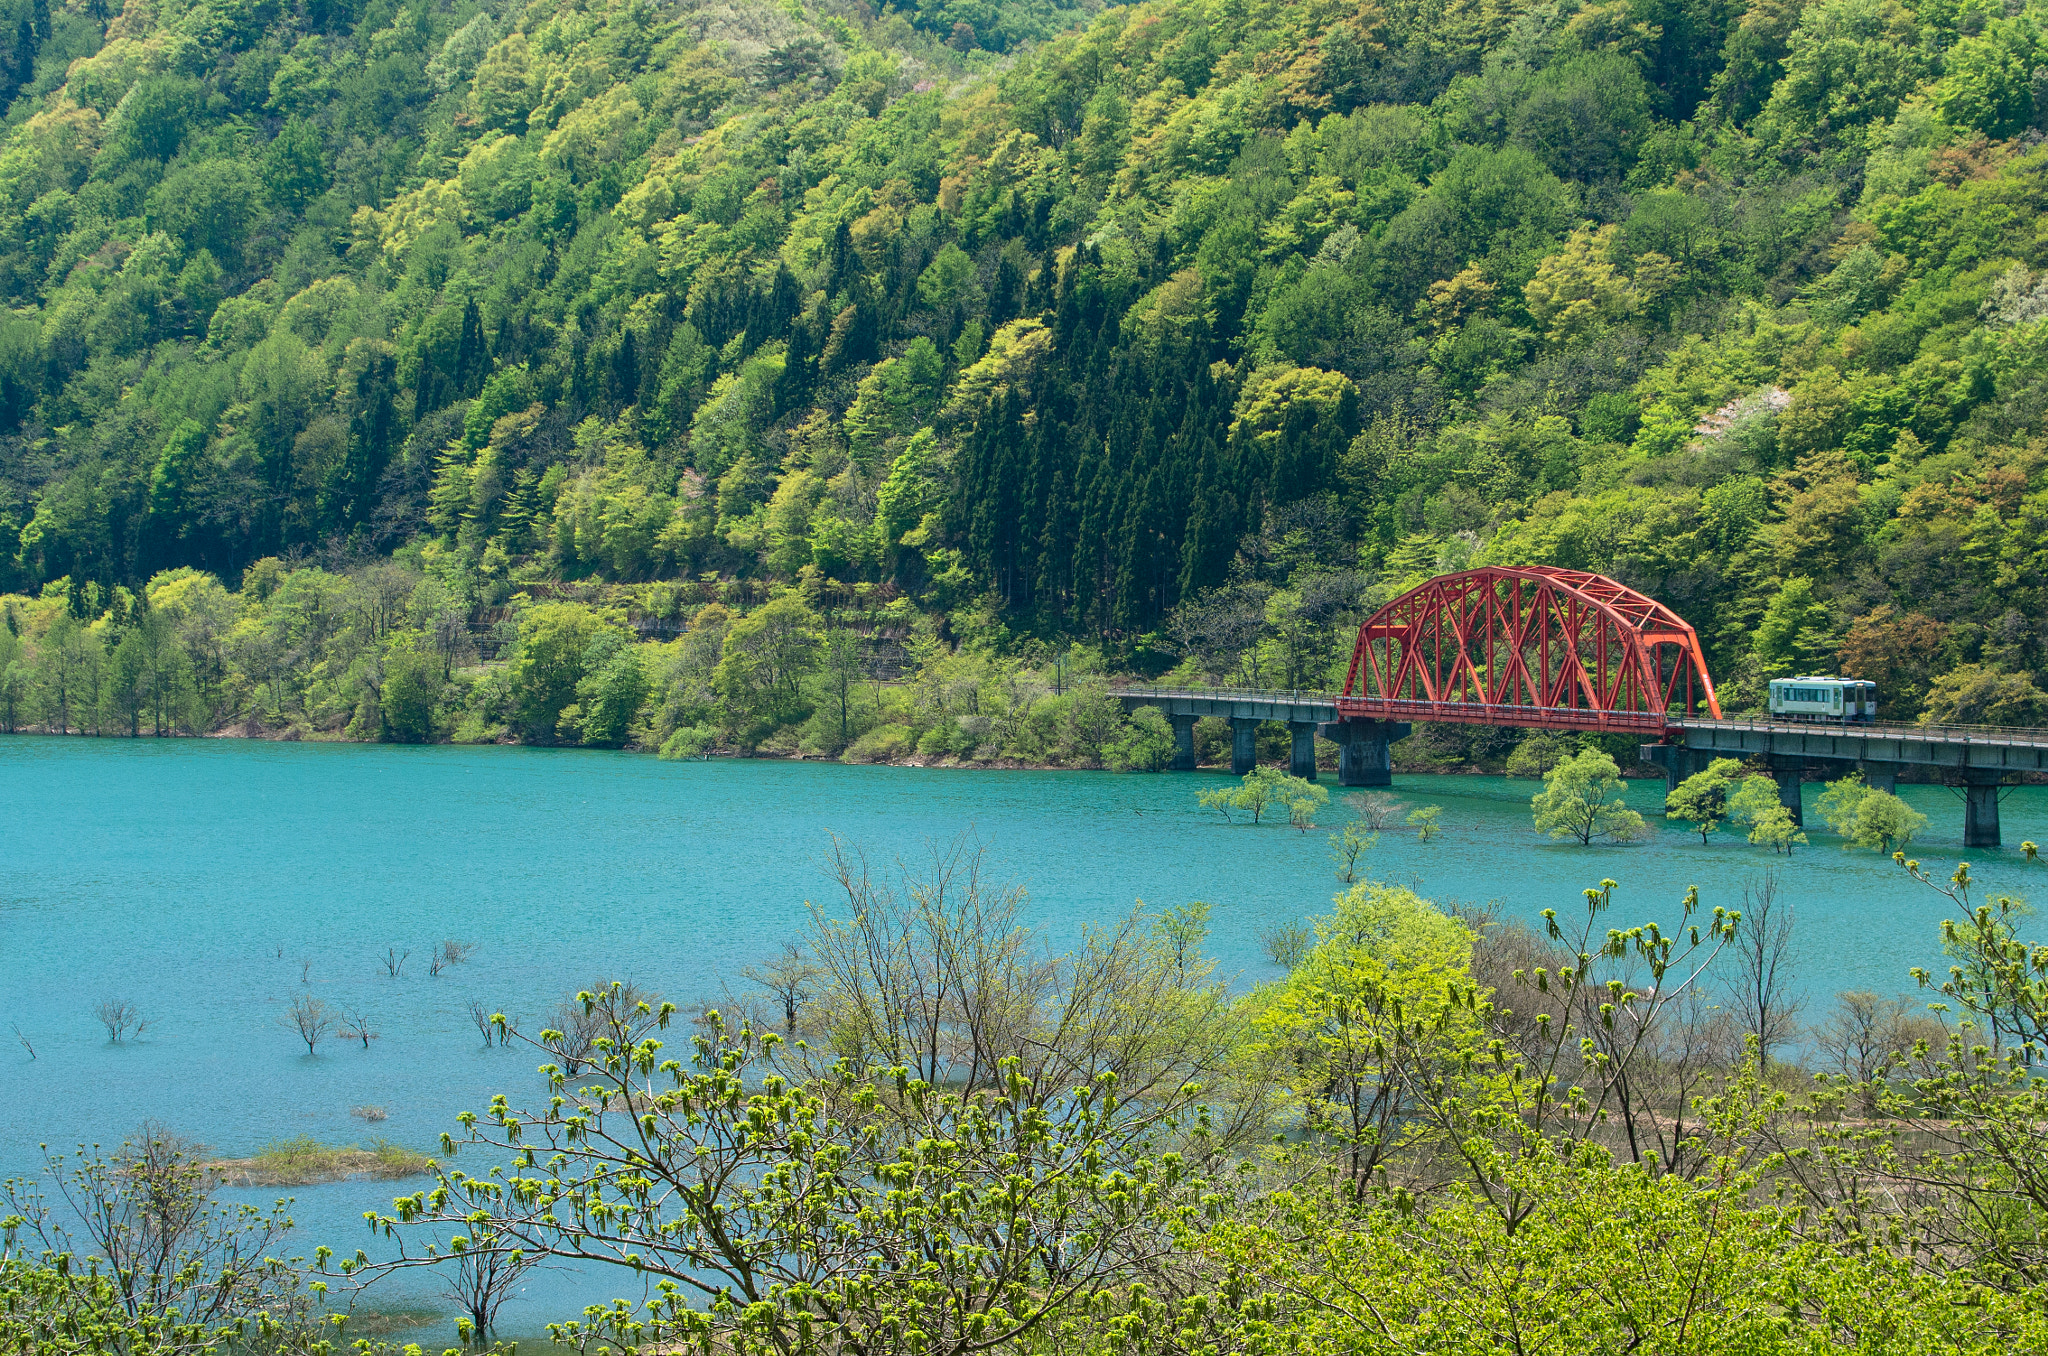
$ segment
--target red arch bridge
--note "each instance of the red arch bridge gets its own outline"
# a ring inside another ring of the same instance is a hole
[[[1640,736],[1642,759],[1662,767],[1670,787],[1719,756],[1764,765],[1778,782],[1781,801],[1799,818],[1802,783],[1861,769],[1872,784],[1890,789],[1902,774],[1931,775],[1963,794],[1966,846],[1999,845],[1998,804],[2002,789],[2020,773],[2048,771],[2048,731],[1991,727],[1866,724],[1838,726],[1766,718],[1724,719],[1697,635],[1689,624],[1661,602],[1604,576],[1552,566],[1488,567],[1436,577],[1385,604],[1360,626],[1342,692],[1125,686],[1113,690],[1127,710],[1149,705],[1161,709],[1176,732],[1176,769],[1196,768],[1194,725],[1205,716],[1227,721],[1232,729],[1232,772],[1241,775],[1254,766],[1257,730],[1272,722],[1292,733],[1291,771],[1314,780],[1316,736],[1338,744],[1339,781],[1348,787],[1391,784],[1391,746],[1421,720]]]

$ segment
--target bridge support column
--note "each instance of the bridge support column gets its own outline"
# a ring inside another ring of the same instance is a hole
[[[1391,742],[1405,737],[1411,731],[1408,725],[1396,722],[1368,720],[1342,720],[1322,726],[1323,736],[1340,745],[1339,782],[1341,786],[1382,787],[1391,785]]]
[[[1666,782],[1667,799],[1680,783],[1696,771],[1701,760],[1700,756],[1682,746],[1666,744],[1639,745],[1639,761],[1655,764],[1663,770]]]
[[[1229,721],[1233,734],[1232,775],[1242,776],[1252,771],[1256,765],[1256,732],[1263,722],[1256,718],[1231,717]]]
[[[1964,846],[1971,848],[2000,846],[1999,799],[1999,774],[1966,773],[1966,781],[1963,788],[1965,799]]]
[[[1311,721],[1290,721],[1288,725],[1291,736],[1290,775],[1312,782],[1317,778],[1315,743],[1317,724]]]
[[[1173,730],[1175,745],[1175,752],[1171,766],[1173,770],[1191,771],[1197,768],[1197,752],[1194,740],[1194,727],[1199,718],[1192,714],[1171,714],[1168,718]]]
[[[1858,761],[1857,770],[1863,774],[1866,784],[1873,789],[1895,794],[1899,769],[1897,764],[1866,761]]]
[[[1767,760],[1771,775],[1778,788],[1780,804],[1788,810],[1794,823],[1803,827],[1801,788],[1804,760],[1773,757]]]

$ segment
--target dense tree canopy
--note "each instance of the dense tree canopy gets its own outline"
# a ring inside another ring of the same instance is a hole
[[[871,4],[407,3],[72,5],[10,0],[0,190],[0,589],[61,592],[90,624],[166,570],[199,569],[231,585],[268,558],[346,574],[387,555],[455,598],[473,635],[561,584],[741,581],[763,602],[785,584],[903,594],[952,641],[1087,640],[1126,665],[1327,683],[1347,616],[1426,574],[1483,560],[1597,568],[1665,599],[1700,628],[1730,704],[1755,703],[1769,675],[1839,666],[1879,680],[1887,714],[2031,707],[2042,668],[2043,367],[2037,13],[1889,0],[1731,5],[1158,0],[1085,14],[1045,4]],[[792,717],[770,682],[741,724]]]

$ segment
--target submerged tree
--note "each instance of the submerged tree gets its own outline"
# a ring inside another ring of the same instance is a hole
[[[94,1008],[94,1016],[105,1029],[110,1043],[118,1044],[128,1037],[141,1035],[148,1025],[133,1002],[127,999],[107,998],[99,1001]]]
[[[1554,839],[1573,840],[1588,846],[1595,837],[1605,837],[1621,843],[1640,837],[1645,828],[1642,816],[1618,797],[1627,787],[1612,756],[1590,748],[1558,763],[1544,776],[1545,788],[1534,795],[1531,802],[1536,829]]]
[[[1245,774],[1239,785],[1198,792],[1197,800],[1202,807],[1218,810],[1227,820],[1232,809],[1247,811],[1256,825],[1277,806],[1288,812],[1291,824],[1305,832],[1312,824],[1314,810],[1329,800],[1327,791],[1303,778],[1293,776],[1273,767],[1258,767]]]
[[[309,1055],[317,1054],[317,1044],[337,1027],[338,1015],[326,1002],[309,995],[300,995],[294,999],[287,1009],[278,1019],[279,1024],[295,1032],[306,1046]]]
[[[1796,996],[1796,976],[1792,958],[1793,906],[1781,896],[1779,876],[1769,871],[1742,886],[1743,905],[1728,954],[1731,966],[1723,981],[1729,1006],[1754,1044],[1761,1068],[1768,1070],[1773,1052],[1795,1038],[1801,1002]]]
[[[1845,840],[1847,846],[1868,847],[1887,852],[1907,846],[1915,835],[1925,829],[1928,820],[1893,793],[1869,786],[1859,771],[1827,784],[1817,804],[1830,829]]]
[[[1687,823],[1700,835],[1703,846],[1709,841],[1713,832],[1729,814],[1728,796],[1740,772],[1740,761],[1732,759],[1713,759],[1707,768],[1685,778],[1666,797],[1666,818]]]

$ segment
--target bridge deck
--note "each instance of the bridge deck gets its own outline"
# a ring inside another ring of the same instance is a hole
[[[1671,729],[1689,750],[1726,756],[1759,755],[1770,757],[2011,771],[2048,771],[2048,730],[2012,727],[1875,724],[1835,724],[1762,719],[1675,720]]]
[[[2048,730],[2012,727],[1884,723],[1836,724],[1768,718],[1708,719],[1629,712],[1356,698],[1329,691],[1130,685],[1112,690],[1127,706],[1159,704],[1176,713],[1226,718],[1325,723],[1353,719],[1411,722],[1420,720],[1649,735],[1702,752],[2030,771],[2048,771]]]
[[[1337,694],[1310,690],[1275,690],[1232,688],[1195,688],[1148,686],[1121,686],[1111,689],[1111,695],[1122,700],[1126,706],[1159,705],[1170,714],[1188,714],[1224,718],[1272,720],[1282,722],[1333,722],[1342,718],[1337,707]]]

